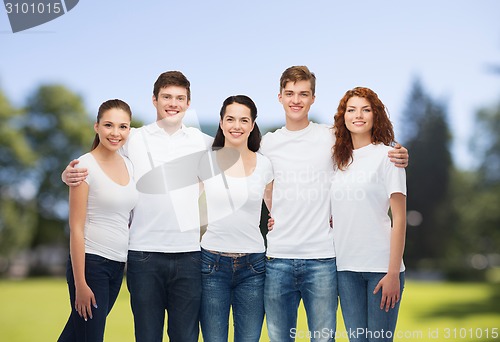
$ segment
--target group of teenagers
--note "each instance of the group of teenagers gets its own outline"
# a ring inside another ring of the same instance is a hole
[[[126,264],[126,279],[134,321],[135,339],[139,342],[163,341],[166,312],[168,340],[175,342],[194,342],[199,340],[200,325],[204,342],[228,341],[229,314],[232,309],[235,342],[256,342],[260,340],[264,315],[270,342],[294,341],[299,334],[296,326],[299,303],[302,299],[309,329],[306,335],[311,341],[335,341],[338,299],[350,341],[392,341],[404,284],[403,254],[406,228],[406,183],[404,167],[408,165],[408,151],[395,142],[393,128],[384,105],[373,90],[361,86],[347,91],[339,102],[332,126],[310,122],[308,115],[315,98],[316,76],[305,66],[292,66],[282,73],[278,98],[285,111],[285,126],[262,137],[256,122],[257,106],[247,95],[230,96],[221,105],[219,126],[214,139],[182,122],[191,100],[190,82],[180,71],[163,72],[154,83],[152,100],[157,112],[157,121],[139,128],[131,128],[132,111],[126,102],[118,99],[105,101],[99,108],[94,128],[96,135],[91,151],[69,163],[61,178],[69,187],[70,254],[66,273],[72,311],[58,341],[103,341],[107,317],[119,293]],[[270,213],[266,246],[259,226],[263,200]],[[206,214],[207,227],[200,241],[200,227]],[[200,210],[200,203],[206,203],[206,210]]]

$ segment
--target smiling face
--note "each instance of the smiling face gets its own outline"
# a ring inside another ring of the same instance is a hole
[[[123,110],[118,108],[117,107],[104,111],[99,121],[94,124],[94,131],[98,134],[101,146],[112,152],[117,151],[125,142],[130,132],[130,114]]]
[[[157,112],[157,121],[164,127],[175,130],[181,127],[183,118],[189,106],[190,102],[188,99],[187,89],[180,86],[168,86],[160,89],[157,97],[153,96],[153,103]]]
[[[254,127],[254,123],[252,120],[250,108],[242,104],[236,102],[227,106],[222,120],[220,122],[220,126],[224,136],[224,147],[247,148],[248,138]]]
[[[373,113],[372,108],[370,102],[365,98],[356,96],[352,96],[347,102],[345,114],[344,116],[345,120],[345,124],[347,128],[351,133],[351,135],[357,139],[361,138],[368,139],[369,143],[371,142],[371,138],[373,126]]]
[[[284,108],[286,116],[286,127],[291,130],[299,130],[307,127],[309,122],[308,115],[311,106],[314,102],[315,98],[311,88],[311,81],[307,80],[301,80],[303,81],[291,82],[287,82],[284,88],[283,88],[278,96],[280,102]]]

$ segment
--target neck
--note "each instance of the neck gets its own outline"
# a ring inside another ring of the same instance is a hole
[[[309,121],[307,117],[303,120],[297,121],[291,120],[287,118],[286,121],[285,127],[289,130],[292,131],[297,131],[301,130],[305,128],[309,125]]]
[[[174,124],[168,124],[164,121],[166,120],[158,120],[157,123],[157,125],[165,131],[168,135],[172,135],[181,129],[182,125],[182,123]]]
[[[358,149],[369,145],[372,143],[371,140],[371,135],[355,135],[351,134],[351,137],[354,149]]]
[[[102,161],[105,161],[112,160],[118,156],[118,154],[116,151],[112,151],[107,149],[100,144],[94,149],[91,152],[94,156],[95,157]]]
[[[225,144],[224,147],[225,148],[236,150],[237,150],[242,157],[249,155],[254,152],[249,150],[247,144],[235,146],[229,144]]]

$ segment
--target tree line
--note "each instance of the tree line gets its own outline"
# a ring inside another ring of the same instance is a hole
[[[474,125],[471,129],[470,152],[477,164],[474,169],[461,170],[454,165],[450,149],[454,137],[449,124],[450,118],[446,103],[432,97],[418,79],[413,81],[402,116],[402,136],[396,138],[410,151],[410,164],[407,170],[408,198],[408,227],[405,260],[408,270],[434,272],[450,279],[485,279],[500,268],[500,102],[484,107],[474,114]],[[33,251],[43,247],[68,248],[68,188],[60,181],[61,172],[70,160],[89,151],[94,134],[92,127],[94,119],[85,108],[83,98],[63,85],[40,85],[21,107],[15,107],[0,88],[0,275],[7,275],[11,265],[20,252]],[[41,261],[33,260],[29,266],[29,275],[51,273]],[[140,122],[134,121],[132,126],[141,126]]]

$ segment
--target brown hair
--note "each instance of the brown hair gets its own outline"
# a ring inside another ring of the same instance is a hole
[[[352,162],[353,145],[350,132],[347,128],[345,122],[345,114],[348,100],[352,97],[359,97],[364,98],[370,103],[373,113],[373,125],[371,139],[371,143],[382,143],[385,145],[389,145],[394,142],[394,136],[393,127],[385,106],[378,97],[375,92],[368,88],[361,87],[357,87],[351,90],[348,90],[340,101],[334,119],[335,143],[332,149],[334,153],[332,157],[338,169],[345,170]]]
[[[99,123],[102,117],[105,112],[111,109],[120,109],[124,111],[128,114],[129,114],[130,119],[132,119],[132,113],[129,105],[125,102],[119,99],[111,99],[113,100],[108,100],[102,103],[99,108],[98,111],[96,122]],[[95,136],[91,149],[92,150],[93,150],[99,145],[100,141],[98,134],[96,132]]]
[[[190,101],[191,94],[190,89],[190,83],[188,79],[179,71],[169,71],[162,73],[154,83],[153,94],[156,100],[161,89],[170,86],[177,86],[185,88],[187,92],[187,100]]]
[[[307,66],[293,66],[286,69],[283,73],[280,79],[280,93],[285,88],[287,83],[291,82],[295,83],[299,81],[310,81],[312,94],[314,97],[315,91],[316,78],[315,74],[310,71]]]

